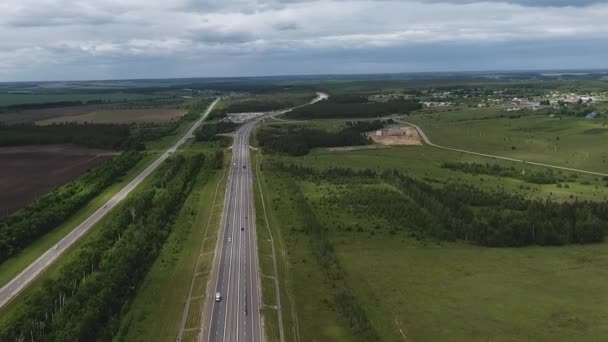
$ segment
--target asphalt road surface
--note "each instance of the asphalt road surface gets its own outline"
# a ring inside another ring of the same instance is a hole
[[[255,213],[252,183],[253,177],[249,152],[249,139],[256,124],[267,117],[286,113],[294,108],[270,113],[243,124],[237,131],[234,138],[233,153],[227,186],[220,235],[217,245],[211,277],[211,283],[206,300],[201,341],[254,342],[264,340],[261,310],[261,290],[255,224]],[[320,94],[312,103],[328,98],[326,94]],[[222,297],[216,301],[216,293]]]
[[[192,137],[195,130],[206,118],[219,100],[219,97],[208,107],[206,111],[200,119],[194,123],[190,130],[173,146],[152,163],[106,203],[67,235],[54,246],[48,250],[21,273],[0,289],[0,307],[2,307],[17,295],[40,274],[53,263],[73,244],[85,234],[101,219],[118,204],[149,175],[156,169],[188,139]]]

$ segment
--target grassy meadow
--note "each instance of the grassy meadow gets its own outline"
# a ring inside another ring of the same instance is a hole
[[[532,115],[519,118],[498,118],[500,111],[496,109],[472,109],[461,111],[412,117],[403,119],[420,125],[433,143],[445,146],[501,156],[599,172],[608,172],[608,120],[599,118],[591,120],[577,117],[551,117],[547,115]]]

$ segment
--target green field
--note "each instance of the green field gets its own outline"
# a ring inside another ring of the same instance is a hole
[[[269,166],[276,161],[323,169],[335,167],[361,169],[390,170],[394,169],[438,187],[455,182],[462,183],[488,190],[559,201],[587,200],[604,201],[608,198],[608,182],[601,177],[563,171],[554,171],[563,181],[559,184],[532,184],[520,179],[487,175],[475,175],[443,168],[443,161],[487,164],[524,171],[542,171],[546,168],[445,150],[425,145],[418,147],[391,147],[345,151],[316,149],[302,158],[273,154],[261,156],[262,169],[259,177],[278,258],[284,328],[288,341],[357,341],[357,334],[335,301],[337,288],[315,260],[314,241],[303,231],[306,227],[296,200],[301,195],[325,228],[338,259],[346,284],[382,341],[597,341],[608,334],[608,325],[602,319],[608,312],[602,293],[608,289],[608,243],[580,246],[505,248],[487,248],[456,242],[438,242],[428,239],[416,240],[406,234],[390,233],[383,220],[327,209],[322,199],[354,185],[333,185],[320,180],[312,181],[286,177]],[[553,118],[531,114],[518,118],[499,118],[505,113],[498,109],[468,109],[438,114],[400,118],[421,125],[431,140],[441,145],[490,154],[607,173],[608,141],[602,138],[608,129],[602,120],[595,121],[578,118]],[[266,222],[258,213],[258,232],[260,239],[260,256],[263,275],[273,275],[268,236],[263,228]],[[339,130],[349,119],[308,120],[307,126],[329,130]],[[264,301],[270,309],[276,304],[273,279],[263,276]],[[266,331],[271,341],[278,341],[276,311],[268,310]],[[262,212],[261,198],[256,188],[257,213]],[[273,123],[292,124],[275,119]]]
[[[468,110],[407,118],[403,119],[420,125],[434,143],[444,146],[513,158],[599,172],[608,172],[608,122],[605,118],[591,120],[573,117],[526,116],[519,118],[490,118],[497,115],[497,109],[485,109],[483,110]]]
[[[281,255],[289,273],[281,272],[283,314],[288,340],[296,340],[296,330],[301,341],[356,341],[352,328],[337,309],[333,297],[336,291],[315,261],[310,238],[304,232],[294,200],[300,192],[325,227],[344,274],[345,281],[370,320],[382,341],[511,341],[515,340],[556,341],[596,341],[608,333],[608,326],[602,318],[608,313],[603,297],[608,281],[608,244],[558,247],[495,248],[477,247],[460,243],[440,243],[429,240],[416,241],[401,233],[391,234],[384,229],[383,222],[325,208],[319,199],[336,191],[340,187],[319,181],[304,181],[282,176],[266,168],[260,178],[272,229]],[[266,285],[264,299],[271,306],[273,295]],[[266,330],[276,341],[276,332],[272,325]],[[261,242],[261,259],[266,252]],[[263,262],[263,273],[270,272]],[[293,307],[297,318],[290,318]],[[344,229],[344,225],[362,229]],[[289,290],[294,300],[289,301]]]
[[[115,102],[148,99],[159,98],[155,95],[151,95],[127,93],[103,93],[99,94],[0,94],[0,107],[24,104],[51,103],[55,102],[76,101],[85,102],[102,100],[100,101]]]

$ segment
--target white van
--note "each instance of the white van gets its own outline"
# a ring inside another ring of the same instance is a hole
[[[221,300],[221,294],[220,292],[216,292],[215,296],[215,300],[216,302],[220,302]]]

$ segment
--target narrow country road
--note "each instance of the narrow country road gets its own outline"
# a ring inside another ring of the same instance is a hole
[[[123,200],[147,177],[155,170],[174,152],[189,139],[193,137],[194,132],[207,117],[219,100],[218,97],[207,109],[200,119],[196,121],[188,131],[179,139],[177,143],[170,148],[132,180],[101,207],[68,234],[54,246],[43,254],[22,272],[0,289],[0,308],[5,305],[26,287],[39,275],[52,264],[71,246],[85,234],[110,211]]]
[[[608,177],[608,173],[603,173],[572,168],[565,167],[542,163],[500,156],[481,153],[438,145],[430,141],[430,140],[422,129],[418,125],[405,121],[394,119],[395,121],[409,125],[415,128],[425,143],[430,146],[447,150],[469,154],[474,155],[496,159],[509,161],[523,163],[531,165],[539,166],[561,170],[599,176]]]
[[[290,108],[260,116],[242,125],[237,131],[234,137],[233,153],[227,186],[220,230],[216,248],[207,296],[205,304],[200,337],[201,341],[247,342],[264,341],[263,320],[261,313],[262,297],[257,246],[253,189],[251,162],[249,152],[249,139],[257,123],[269,117],[286,113],[295,108]],[[317,98],[309,104],[328,98],[326,94],[319,93]],[[279,318],[281,317],[279,306]]]

